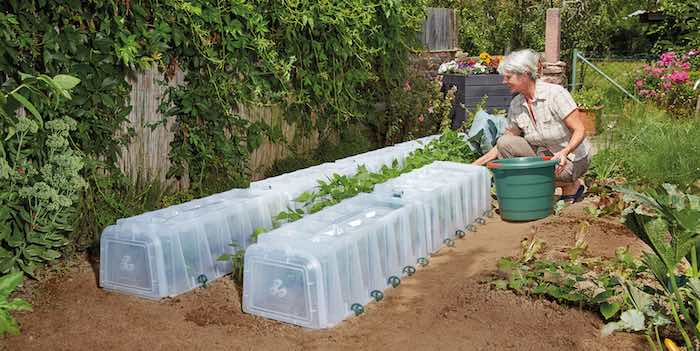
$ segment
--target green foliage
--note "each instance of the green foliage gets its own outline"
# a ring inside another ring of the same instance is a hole
[[[502,0],[433,0],[428,3],[432,6],[456,8],[460,17],[460,45],[463,50],[475,54],[484,51],[492,53],[502,53],[523,48],[544,51],[545,20],[547,8],[556,7],[561,8],[561,45],[564,57],[568,57],[570,50],[575,48],[587,52],[605,53],[612,49],[617,51],[638,50],[645,47],[645,40],[641,33],[642,29],[635,18],[625,17],[630,13],[646,6],[646,1],[608,0],[585,0],[577,2],[521,0],[516,1]],[[631,36],[636,40],[619,40]]]
[[[651,23],[647,28],[647,34],[656,39],[655,46],[656,51],[692,49],[700,47],[700,32],[697,31],[700,26],[700,4],[696,1],[684,0],[680,1],[676,0],[661,0],[657,2],[657,8],[652,9],[661,12],[664,17],[662,22],[656,23]]]
[[[280,131],[262,122],[250,121],[239,114],[241,105],[281,103],[289,121],[307,131],[316,128],[324,135],[342,126],[344,121],[357,119],[387,91],[385,87],[403,80],[409,51],[415,46],[424,15],[424,1],[360,0],[332,2],[262,0],[213,2],[209,1],[65,1],[59,0],[21,1],[11,0],[0,4],[0,84],[12,86],[12,82],[21,81],[20,72],[50,74],[67,73],[80,79],[81,83],[72,90],[70,102],[53,109],[40,104],[33,108],[19,97],[11,101],[23,104],[31,115],[40,113],[48,120],[69,116],[78,123],[70,134],[73,145],[84,153],[89,164],[83,175],[99,192],[82,196],[77,246],[82,247],[116,216],[152,207],[131,202],[153,187],[125,182],[116,164],[119,154],[135,131],[125,123],[130,110],[130,80],[137,71],[156,68],[170,81],[178,70],[185,73],[185,85],[169,87],[161,105],[165,118],[174,120],[170,177],[189,176],[192,186],[190,196],[198,196],[248,184],[248,155],[265,140],[281,141]],[[71,80],[59,75],[57,82],[69,85]],[[127,204],[118,204],[120,198],[128,199]]]
[[[439,138],[428,143],[424,148],[413,151],[405,160],[401,167],[396,160],[390,167],[385,165],[378,173],[369,172],[364,166],[360,166],[357,173],[351,177],[337,174],[332,175],[327,181],[320,179],[317,191],[307,192],[299,196],[295,201],[302,204],[302,209],[284,211],[277,215],[275,221],[291,222],[302,218],[307,213],[315,213],[328,206],[336,204],[343,200],[354,196],[362,192],[371,192],[376,184],[378,184],[436,161],[448,161],[468,163],[474,160],[476,156],[465,139],[454,131],[447,128]]]
[[[340,137],[330,134],[320,136],[318,147],[314,150],[304,153],[293,153],[289,157],[276,161],[265,173],[266,177],[270,177],[317,165],[326,162],[332,162],[336,160],[363,153],[375,149],[376,147],[375,143],[366,136],[367,132],[362,126],[354,125],[348,123],[341,127],[339,131]],[[292,150],[294,150],[293,144],[287,146]]]
[[[588,109],[601,106],[603,102],[603,95],[599,89],[588,88],[584,88],[575,91],[572,95],[579,108]]]
[[[233,247],[234,253],[230,254],[225,254],[218,257],[217,260],[222,261],[230,261],[232,265],[232,278],[236,283],[242,284],[243,282],[244,265],[245,249],[241,248],[237,243],[232,243],[229,245]],[[259,233],[256,228],[256,238]]]
[[[663,294],[669,301],[670,307],[676,326],[682,335],[688,349],[693,351],[700,334],[696,324],[700,317],[700,272],[698,264],[698,257],[700,238],[700,197],[681,192],[674,186],[666,184],[659,191],[651,190],[644,194],[627,189],[620,189],[625,195],[625,200],[632,205],[623,212],[624,222],[631,231],[651,248],[651,252],[645,252],[642,259],[661,287]],[[681,271],[680,267],[689,265],[689,269]]]
[[[61,256],[59,249],[67,244],[66,235],[71,232],[75,211],[74,205],[86,183],[79,173],[83,167],[83,155],[73,147],[70,132],[76,129],[76,122],[72,118],[40,113],[36,106],[40,106],[43,112],[52,107],[56,109],[66,100],[71,98],[71,90],[81,81],[74,77],[62,75],[53,76],[21,74],[22,82],[16,87],[13,81],[7,81],[0,93],[0,138],[0,211],[0,274],[21,270],[31,275],[39,265],[52,261]],[[20,105],[30,112],[27,117],[19,113]]]
[[[542,296],[560,303],[582,307],[599,312],[608,323],[603,327],[602,334],[606,335],[619,330],[645,332],[651,344],[650,333],[662,326],[669,324],[669,299],[657,292],[658,285],[650,284],[648,268],[633,257],[628,248],[617,248],[614,258],[590,257],[586,255],[587,243],[579,238],[574,246],[568,249],[568,259],[551,259],[541,257],[544,244],[541,240],[524,240],[521,244],[521,252],[519,256],[501,258],[498,263],[499,272],[491,284],[498,289],[506,289],[529,296]]]
[[[16,321],[15,321],[10,312],[15,311],[29,311],[32,309],[30,304],[23,299],[17,298],[10,300],[10,295],[17,286],[22,283],[24,276],[23,272],[14,272],[0,277],[0,337],[4,336],[6,332],[17,336],[20,331]]]
[[[71,252],[78,250],[97,250],[100,235],[105,227],[115,223],[117,219],[131,217],[149,211],[188,201],[194,199],[194,194],[188,191],[174,192],[169,188],[162,185],[159,179],[146,182],[133,180],[121,174],[109,175],[104,175],[105,164],[98,162],[90,161],[86,164],[87,174],[91,175],[91,191],[85,191],[81,195],[76,222],[75,229],[69,236],[71,243],[68,248]]]
[[[441,92],[442,85],[440,79],[430,80],[414,72],[405,81],[398,85],[391,87],[387,97],[385,110],[369,118],[368,123],[374,131],[381,145],[389,145],[416,138],[437,133],[440,129],[444,120],[448,120],[456,89],[451,89],[446,93]]]
[[[611,132],[613,140],[609,148],[603,152],[609,162],[619,162],[619,174],[631,182],[638,182],[652,187],[659,186],[666,182],[677,184],[684,189],[700,178],[700,146],[697,142],[700,138],[700,120],[676,120],[666,112],[648,104],[631,104],[625,106],[622,111],[624,118],[620,118]]]

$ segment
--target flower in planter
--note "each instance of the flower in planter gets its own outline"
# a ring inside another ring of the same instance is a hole
[[[456,59],[441,64],[438,70],[438,74],[463,74],[467,75],[474,74],[493,74],[497,73],[497,69],[500,62],[499,56],[494,57],[483,51],[478,58],[469,58],[458,55]]]

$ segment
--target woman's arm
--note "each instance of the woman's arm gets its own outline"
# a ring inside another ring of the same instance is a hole
[[[497,158],[498,156],[498,150],[496,145],[493,148],[472,163],[472,164],[477,165],[484,165],[489,162]],[[520,136],[520,130],[518,129],[510,128],[505,131],[504,135],[507,134],[515,136]]]
[[[581,117],[581,113],[576,109],[569,114],[564,120],[564,122],[567,127],[572,133],[571,139],[565,148],[555,154],[554,154],[553,158],[556,158],[560,160],[559,165],[563,167],[566,163],[567,156],[579,146],[583,141],[585,137],[585,128],[582,122]]]

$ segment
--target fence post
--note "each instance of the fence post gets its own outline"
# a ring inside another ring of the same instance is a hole
[[[566,63],[560,61],[560,37],[561,31],[560,12],[560,8],[551,8],[547,10],[546,17],[545,40],[545,53],[544,61],[542,65],[542,79],[547,82],[561,85],[565,85],[566,81]]]

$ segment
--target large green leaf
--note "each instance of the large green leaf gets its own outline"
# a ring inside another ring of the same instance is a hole
[[[600,311],[603,316],[604,316],[605,320],[607,320],[614,316],[620,309],[620,304],[616,303],[605,303],[600,306]]]
[[[27,99],[22,95],[16,92],[12,92],[11,96],[25,107],[39,122],[42,122],[43,120],[39,112],[33,104]]]
[[[60,74],[55,76],[52,79],[56,85],[62,88],[62,89],[69,90],[73,88],[79,84],[81,80],[77,78],[69,75]]]

